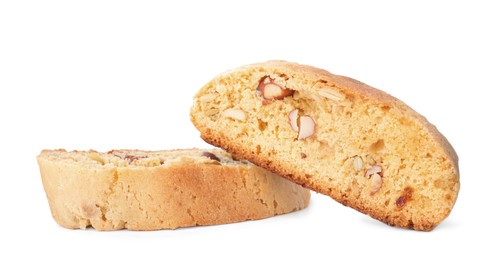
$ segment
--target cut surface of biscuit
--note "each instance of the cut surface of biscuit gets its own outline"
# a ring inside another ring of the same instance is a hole
[[[353,79],[332,74],[327,71],[308,66],[282,61],[272,61],[245,66],[223,73],[212,80],[196,94],[191,112],[191,120],[199,130],[204,140],[306,187],[330,196],[339,202],[391,225],[419,230],[431,230],[448,216],[457,198],[459,187],[458,158],[453,148],[442,134],[422,116],[401,101],[379,90]]]
[[[174,229],[180,227],[222,224],[265,218],[305,208],[309,204],[310,194],[308,190],[252,164],[248,161],[235,159],[228,153],[218,149],[207,150],[193,149],[158,151],[116,150],[105,153],[86,151],[45,150],[37,157],[44,187],[53,217],[63,227],[72,229],[92,227],[98,230],[117,230],[121,229],[142,230]]]

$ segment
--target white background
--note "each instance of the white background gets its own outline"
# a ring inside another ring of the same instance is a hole
[[[113,259],[220,258],[237,259],[278,258],[376,259],[412,259],[463,256],[485,256],[496,259],[497,160],[497,71],[498,67],[497,8],[489,1],[415,1],[411,4],[381,1],[334,3],[327,1],[274,2],[270,1],[224,2],[211,0],[170,3],[163,1],[0,1],[0,187],[1,259],[19,258],[30,255],[60,259]],[[451,216],[432,232],[417,232],[390,227],[337,203],[328,197],[313,193],[311,206],[304,211],[265,220],[226,225],[153,232],[100,232],[62,229],[53,221],[47,204],[35,158],[41,149],[53,148],[110,150],[116,148],[163,149],[207,147],[189,120],[189,109],[195,92],[217,74],[234,67],[272,59],[282,59],[312,65],[355,78],[396,96],[424,115],[446,135],[460,156],[461,192]]]

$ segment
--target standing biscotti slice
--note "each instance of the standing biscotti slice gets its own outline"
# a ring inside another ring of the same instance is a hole
[[[172,229],[180,227],[221,224],[266,218],[304,208],[308,205],[310,195],[308,190],[248,162],[233,159],[231,155],[221,150],[205,150],[192,149],[188,150],[156,151],[116,150],[106,153],[99,153],[94,151],[82,152],[67,152],[63,150],[43,151],[38,158],[42,179],[52,214],[57,223],[66,228],[84,228],[91,226],[98,230],[116,230],[121,229],[144,230]]]
[[[250,65],[227,72],[215,78],[200,90],[196,96],[191,111],[191,120],[200,131],[204,140],[307,187],[327,195],[344,204],[391,225],[422,230],[431,230],[448,216],[456,200],[459,189],[458,157],[448,141],[423,117],[399,100],[381,91],[350,78],[334,75],[324,70],[282,61],[271,61],[265,63]]]

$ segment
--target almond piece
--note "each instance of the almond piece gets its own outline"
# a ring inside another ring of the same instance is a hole
[[[315,131],[315,123],[313,119],[309,116],[302,116],[300,117],[299,118],[299,129],[298,140],[300,140],[305,139],[314,135]]]
[[[215,108],[211,108],[211,109],[206,110],[205,114],[209,117],[211,117],[217,115],[219,113],[219,109]]]
[[[119,151],[111,150],[113,151],[109,151],[108,154],[111,154],[124,160],[128,162],[129,164],[136,160],[147,158],[149,158],[145,155],[136,154],[134,155],[130,154]]]
[[[202,102],[210,102],[214,100],[217,96],[217,95],[213,93],[209,93],[205,95],[204,95],[200,97],[199,96],[199,101]]]
[[[246,119],[246,115],[245,112],[239,109],[228,109],[223,112],[223,116],[226,117],[238,120],[243,121]]]
[[[289,122],[291,126],[291,127],[295,132],[299,132],[298,119],[298,115],[299,111],[298,109],[294,109],[288,114]]]
[[[274,84],[266,84],[262,92],[262,96],[266,99],[270,100],[282,97],[283,93],[283,89],[279,86]]]
[[[203,156],[215,161],[221,162],[219,158],[214,154],[206,151],[205,150],[202,154],[202,156]]]
[[[345,98],[344,94],[343,94],[336,90],[329,87],[324,87],[318,90],[318,94],[322,96],[331,100],[338,101],[344,100]]]
[[[378,165],[375,165],[373,166],[366,171],[365,175],[366,177],[370,177],[375,174],[381,174],[382,172],[382,167]]]
[[[372,175],[371,179],[370,179],[372,184],[372,188],[371,195],[375,194],[382,186],[382,184],[383,184],[381,175],[377,173],[376,173]]]
[[[274,79],[273,79],[269,76],[264,76],[260,81],[258,86],[256,90],[257,90],[260,96],[263,97],[263,105],[269,104],[273,102],[275,100],[279,100],[292,95],[294,94],[294,90],[286,88],[281,85],[277,84]]]
[[[355,156],[353,162],[353,168],[357,171],[361,171],[363,168],[363,161],[361,157],[359,156]]]
[[[404,207],[408,201],[410,201],[413,195],[413,189],[410,187],[405,187],[404,192],[403,190],[403,195],[398,198],[395,203],[397,207],[398,208],[400,209]]]

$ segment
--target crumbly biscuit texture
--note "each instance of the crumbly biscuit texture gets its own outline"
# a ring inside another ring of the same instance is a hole
[[[456,200],[459,189],[458,159],[456,153],[444,136],[422,116],[399,100],[379,90],[353,79],[332,74],[326,71],[312,67],[283,61],[271,61],[247,66],[226,72],[213,79],[196,94],[191,112],[191,120],[199,130],[204,140],[304,186],[330,196],[342,204],[349,206],[391,225],[422,230],[431,230],[448,216]]]
[[[260,219],[305,208],[309,202],[310,195],[308,190],[252,164],[247,161],[234,159],[230,154],[218,149],[208,150],[190,149],[188,150],[156,151],[116,150],[105,153],[93,151],[81,151],[67,152],[63,150],[45,150],[37,157],[43,183],[53,217],[61,226],[72,229],[92,227],[98,230],[117,230],[121,229],[144,230],[174,229],[180,227],[221,224]]]

